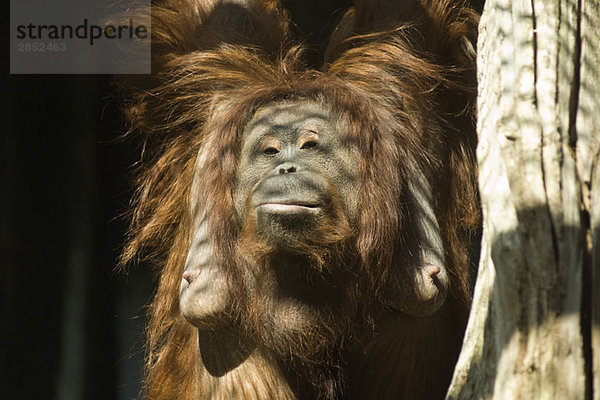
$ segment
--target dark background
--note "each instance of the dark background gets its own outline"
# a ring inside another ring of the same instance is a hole
[[[133,166],[139,157],[140,143],[136,138],[118,139],[128,129],[122,119],[111,76],[35,75],[9,75],[7,51],[1,83],[4,116],[0,146],[1,177],[0,214],[1,243],[0,266],[0,385],[3,399],[132,399],[137,397],[143,365],[143,334],[145,305],[150,301],[155,282],[148,265],[133,266],[127,273],[115,272],[115,265],[128,223],[121,215],[127,210],[132,191]],[[349,1],[286,1],[299,33],[309,34],[308,40],[315,48],[310,61],[318,63],[318,50],[323,47],[331,27]]]

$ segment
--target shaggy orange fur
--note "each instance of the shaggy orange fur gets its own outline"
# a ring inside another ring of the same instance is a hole
[[[257,349],[234,373],[221,378],[211,375],[203,366],[198,343],[200,333],[181,316],[178,302],[180,281],[193,230],[191,207],[206,209],[216,256],[235,281],[243,271],[238,255],[251,253],[239,243],[242,232],[236,222],[233,200],[240,139],[245,125],[259,107],[282,100],[309,100],[326,106],[346,130],[359,154],[361,216],[352,244],[361,282],[354,295],[358,315],[375,322],[371,334],[362,330],[340,331],[341,341],[357,338],[363,350],[343,349],[343,376],[334,388],[317,387],[314,394],[332,398],[424,398],[429,394],[444,395],[460,347],[469,304],[468,246],[479,216],[475,185],[473,102],[475,88],[474,49],[477,15],[460,0],[413,0],[385,11],[376,2],[364,1],[346,13],[330,40],[325,65],[319,70],[308,69],[302,61],[303,47],[291,43],[286,14],[277,1],[253,1],[244,9],[233,2],[173,0],[152,5],[153,76],[130,78],[121,82],[129,95],[125,113],[133,129],[144,134],[145,144],[133,207],[131,229],[122,257],[123,265],[144,255],[157,263],[160,282],[150,310],[145,396],[150,399],[251,398],[295,398],[299,393],[289,382],[289,368],[269,350],[269,342],[255,344]],[[421,320],[403,315],[386,315],[386,293],[391,290],[413,291],[412,275],[402,264],[410,237],[405,228],[411,223],[405,195],[407,184],[419,169],[432,184],[451,284],[447,304],[435,315]],[[190,192],[194,176],[203,183],[205,193],[199,204],[190,204]],[[301,338],[310,350],[316,338],[308,334]],[[236,23],[224,29],[219,24],[232,18]],[[196,168],[198,153],[204,153],[205,162]],[[303,363],[307,369],[315,366],[309,362]]]

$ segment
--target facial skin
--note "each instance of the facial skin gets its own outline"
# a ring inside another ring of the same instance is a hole
[[[356,223],[358,217],[357,190],[357,156],[345,142],[344,134],[332,119],[327,110],[317,104],[309,102],[272,105],[259,110],[246,127],[242,141],[240,162],[238,168],[238,185],[235,196],[235,206],[241,221],[246,220],[248,213],[255,213],[260,234],[266,235],[283,246],[290,235],[309,235],[314,226],[320,222],[332,205],[332,196],[339,198],[344,212],[352,223]]]

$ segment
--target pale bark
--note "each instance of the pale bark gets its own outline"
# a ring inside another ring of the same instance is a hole
[[[599,69],[600,65],[599,0],[487,0],[481,22],[478,49],[479,96],[478,101],[478,144],[479,180],[483,212],[482,252],[472,310],[463,348],[448,395],[449,399],[569,399],[600,398],[598,380],[600,344],[600,302],[596,288],[600,281],[600,254],[597,247],[592,260],[590,219],[596,228],[594,240],[600,243],[600,180],[597,159],[600,138]],[[591,297],[595,297],[594,320],[589,324]],[[596,353],[592,362],[592,345]]]

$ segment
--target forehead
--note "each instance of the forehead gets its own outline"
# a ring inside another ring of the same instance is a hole
[[[292,131],[303,128],[309,127],[331,129],[334,125],[331,114],[327,108],[317,103],[309,102],[293,102],[289,103],[280,103],[267,105],[260,108],[249,122],[245,130],[244,137],[253,132],[262,133],[269,130],[272,134],[278,131]]]

